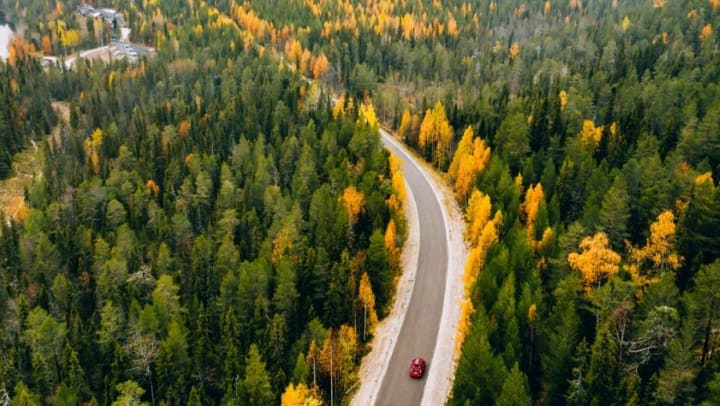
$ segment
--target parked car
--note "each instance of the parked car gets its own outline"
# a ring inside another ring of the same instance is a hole
[[[426,361],[421,357],[416,357],[411,360],[410,368],[409,369],[409,373],[412,378],[422,378],[424,374],[426,366]]]

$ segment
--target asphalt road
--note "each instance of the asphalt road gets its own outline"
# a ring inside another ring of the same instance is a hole
[[[429,374],[441,374],[448,372],[433,369],[432,359],[436,344],[442,311],[448,262],[447,235],[445,223],[438,197],[420,170],[407,155],[389,140],[390,135],[382,131],[384,145],[404,161],[403,172],[416,202],[419,221],[420,242],[418,263],[413,290],[399,335],[392,351],[392,355],[377,395],[375,406],[415,406],[420,405]],[[409,377],[410,360],[416,356],[422,356],[428,363],[425,376],[418,380]]]

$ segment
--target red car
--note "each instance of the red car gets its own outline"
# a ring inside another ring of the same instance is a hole
[[[416,378],[422,378],[426,367],[426,361],[421,357],[416,357],[411,360],[411,364],[409,369],[409,373],[411,377]]]

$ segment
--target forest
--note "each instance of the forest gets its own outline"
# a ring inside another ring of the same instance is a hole
[[[720,57],[718,0],[576,0],[560,1],[420,0],[102,1],[89,4],[121,10],[134,40],[158,51],[138,63],[85,61],[74,69],[40,67],[37,54],[68,55],[111,39],[115,33],[77,15],[74,3],[35,0],[2,5],[9,21],[27,28],[13,43],[0,80],[0,177],[11,175],[11,156],[34,141],[42,145],[45,166],[25,195],[27,209],[0,229],[0,323],[0,395],[15,404],[325,404],[348,401],[375,322],[389,312],[405,231],[402,174],[395,159],[382,149],[377,128],[388,127],[446,177],[466,215],[466,239],[471,248],[465,271],[466,298],[458,343],[461,349],[449,405],[720,404],[720,358],[713,353],[720,341]],[[68,124],[57,118],[49,101],[65,103],[71,111]],[[58,137],[45,137],[56,124],[62,126]]]

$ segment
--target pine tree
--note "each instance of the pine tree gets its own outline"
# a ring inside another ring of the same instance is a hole
[[[275,396],[273,395],[269,377],[265,363],[261,358],[259,351],[256,345],[252,343],[245,361],[245,376],[242,382],[245,404],[252,406],[261,406],[271,404],[275,400]]]
[[[623,404],[618,390],[620,382],[621,367],[618,362],[618,348],[615,340],[608,326],[604,324],[598,332],[595,341],[592,346],[589,369],[586,376],[591,405],[615,405]]]
[[[498,406],[529,406],[533,404],[530,394],[526,375],[520,370],[517,361],[510,371],[502,387],[502,391],[495,404]]]
[[[482,310],[478,310],[469,335],[465,339],[462,350],[462,356],[458,364],[452,395],[449,404],[454,405],[468,405],[493,404],[502,392],[502,387],[508,373],[503,360],[495,356],[488,339],[488,321]]]
[[[620,173],[617,173],[610,188],[604,196],[598,217],[598,230],[603,231],[607,234],[613,250],[618,250],[622,248],[625,240],[629,238],[628,225],[630,217],[629,196],[627,192],[627,184],[623,175]]]
[[[568,390],[569,383],[572,378],[572,366],[575,350],[580,340],[581,322],[577,307],[577,299],[582,293],[582,285],[579,276],[572,274],[560,281],[554,292],[556,303],[551,314],[548,318],[553,324],[548,328],[546,346],[553,351],[544,351],[542,357],[544,380],[544,392],[549,404],[559,404],[565,401],[564,396]]]

